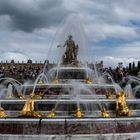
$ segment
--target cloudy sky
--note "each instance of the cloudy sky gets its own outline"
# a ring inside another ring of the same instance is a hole
[[[105,65],[114,65],[121,61],[126,64],[130,61],[135,61],[139,60],[140,56],[140,0],[0,0],[0,60],[6,60],[15,59],[16,61],[20,61],[30,59],[41,61],[46,59],[50,50],[50,46],[54,46],[51,44],[57,44],[54,39],[58,31],[58,30],[62,29],[64,25],[67,18],[73,15],[73,21],[76,20],[75,16],[79,18],[86,33],[87,42],[88,46],[88,51],[89,61],[92,61],[95,54],[97,61],[104,60]],[[51,55],[56,55],[52,53]]]

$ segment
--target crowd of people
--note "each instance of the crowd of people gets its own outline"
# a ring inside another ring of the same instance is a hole
[[[44,67],[38,67],[40,66],[34,67],[31,66],[27,67],[28,66],[20,67],[16,67],[14,64],[13,66],[8,68],[9,69],[5,69],[5,68],[4,66],[0,66],[0,78],[5,77],[11,77],[21,81],[28,80],[32,80],[36,79],[36,78],[39,74],[40,73],[42,72],[43,68]]]
[[[123,81],[121,80],[129,75],[128,70],[128,68],[121,68],[117,67],[113,69],[110,67],[108,68],[106,68],[102,71],[107,72],[108,72],[114,80],[116,82],[118,82]]]
[[[37,66],[31,66],[27,67],[27,66],[22,67],[18,67],[14,65],[13,66],[8,68],[9,69],[5,69],[5,68],[2,64],[0,67],[0,78],[5,77],[11,77],[21,81],[30,80],[35,80],[39,74],[40,73],[41,73],[43,69],[43,65],[42,67],[40,66],[41,67]],[[113,70],[110,66],[109,68],[104,68],[102,72],[108,72],[114,80],[115,82],[119,82],[125,77],[129,75],[128,73],[128,69],[126,68],[121,68],[117,67],[114,69]]]

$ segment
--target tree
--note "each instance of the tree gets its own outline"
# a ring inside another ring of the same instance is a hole
[[[138,61],[137,69],[138,68],[140,68],[140,61]]]
[[[11,63],[15,63],[13,58],[11,61]]]
[[[28,59],[27,63],[32,64],[32,60],[30,59]]]
[[[132,68],[131,63],[129,63],[129,70],[133,69]]]
[[[133,65],[132,67],[134,70],[135,66],[135,63],[133,61]]]

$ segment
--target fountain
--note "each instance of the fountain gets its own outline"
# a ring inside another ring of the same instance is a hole
[[[134,138],[136,132],[140,133],[140,104],[139,106],[140,100],[135,97],[136,96],[131,96],[140,84],[139,79],[132,77],[137,83],[134,90],[131,86],[131,82],[130,81],[126,84],[126,88],[122,88],[117,84],[116,84],[108,73],[103,73],[100,77],[96,68],[94,68],[95,72],[83,64],[81,62],[79,58],[81,45],[83,45],[75,41],[75,33],[74,36],[71,32],[67,34],[67,39],[63,43],[57,45],[56,49],[65,49],[57,66],[49,70],[45,70],[46,64],[42,72],[37,78],[33,84],[23,84],[16,82],[13,80],[11,85],[7,83],[9,83],[9,78],[1,80],[1,91],[4,87],[4,91],[8,91],[8,98],[0,98],[1,107],[0,110],[0,134],[7,135],[15,137],[22,135],[27,136],[31,136],[33,140],[35,136],[40,138],[46,137],[52,139],[62,138],[77,139],[81,138],[86,139],[97,138],[107,138],[111,139],[112,137],[119,139],[118,137],[121,136],[128,139]],[[107,79],[111,82],[106,81]],[[11,78],[10,81],[11,84]]]

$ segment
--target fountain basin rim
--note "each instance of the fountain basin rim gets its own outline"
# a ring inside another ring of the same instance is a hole
[[[36,84],[36,88],[37,87],[45,86],[56,87],[54,88],[67,86],[70,87],[74,85],[72,84],[57,84],[49,83],[51,84],[47,83],[49,84]],[[113,88],[116,86],[118,85],[116,84],[91,84],[81,83],[87,86],[90,86],[95,88],[98,87],[96,88],[100,87],[104,87],[107,88],[105,87],[110,88],[108,87]],[[34,87],[34,84],[30,84],[28,85],[21,85],[21,87]]]
[[[66,122],[64,121],[71,122],[78,122],[76,123],[83,122],[107,122],[107,121],[109,122],[114,121],[112,122],[116,121],[114,122],[123,121],[121,122],[131,121],[140,121],[140,117],[115,117],[113,118],[67,118],[69,119],[63,118],[52,118],[54,119],[50,118],[52,119],[48,118],[0,118],[0,123],[3,122],[1,123],[8,122],[21,122],[19,123],[24,122],[22,123],[29,122],[38,122],[40,121],[45,123],[46,122]]]
[[[80,138],[83,137],[81,138],[86,137],[101,136],[127,136],[125,137],[136,135],[140,135],[140,133],[138,132],[134,132],[136,133],[110,133],[96,134],[60,134],[62,135],[58,134],[43,134],[39,135],[33,134],[35,135],[26,134],[22,135],[24,134],[17,134],[19,135],[11,134],[0,134],[0,138],[2,136],[3,137],[4,136],[8,137],[7,136],[11,137],[10,136],[20,137],[20,138],[22,137],[27,138],[25,137],[34,138],[41,137],[41,138],[45,137],[45,138],[49,136],[50,137],[57,137],[55,138],[59,137],[57,138],[61,137],[64,138],[69,137],[73,137],[73,136],[78,138],[79,136]]]
[[[77,102],[77,100],[75,99],[56,99],[58,100],[54,99],[34,99],[34,102],[56,102],[61,101],[59,102],[63,101],[62,102],[68,101],[66,102]],[[78,101],[83,102],[98,102],[96,101],[101,102],[114,102],[117,100],[115,99],[102,99],[104,98],[100,99],[96,98],[95,100],[95,98],[93,99],[89,98],[91,99],[81,99]],[[18,103],[16,102],[24,102],[27,100],[25,99],[7,99],[3,100],[0,100],[1,104],[2,102],[6,102],[11,103],[9,102],[13,103],[12,102]],[[127,103],[140,103],[140,99],[126,99]]]
[[[81,69],[82,70],[93,70],[88,67],[74,66],[65,65],[61,65],[61,67],[57,66],[59,67],[55,67],[50,70],[56,69],[63,70],[64,69],[68,69],[69,70],[70,69],[75,70],[76,69],[77,70]]]

